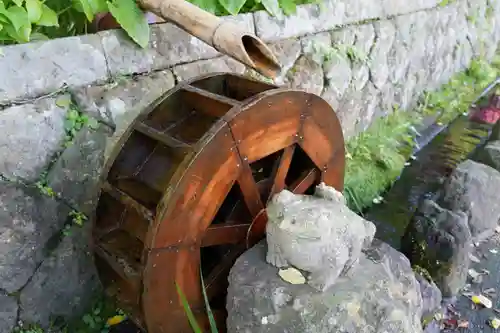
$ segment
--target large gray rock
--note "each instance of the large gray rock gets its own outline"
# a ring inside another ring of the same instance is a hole
[[[17,324],[18,306],[16,299],[10,296],[4,294],[0,292],[0,331],[8,333],[8,332],[12,332],[16,324]]]
[[[455,296],[465,283],[470,262],[469,255],[472,249],[472,239],[467,222],[467,216],[461,212],[455,213],[442,208],[430,200],[424,200],[408,227],[402,241],[402,251],[411,260],[412,264],[427,270],[445,296]]]
[[[475,162],[471,160],[467,160],[459,165],[453,172],[447,181],[445,182],[444,193],[442,200],[443,206],[454,212],[462,211],[469,217],[468,222],[470,231],[473,238],[480,240],[493,234],[494,230],[500,219],[500,202],[498,199],[498,189],[500,189],[500,172],[488,166]]]
[[[268,263],[281,268],[291,266],[309,273],[308,280],[309,285],[319,290],[324,290],[332,286],[341,273],[346,273],[357,261],[363,249],[370,245],[376,230],[372,223],[363,219],[348,208],[341,193],[323,183],[316,187],[315,195],[297,195],[285,190],[274,196],[269,204],[267,209],[268,221],[266,231],[269,248],[266,259]]]
[[[48,184],[52,189],[56,193],[62,198],[83,213],[89,216],[93,211],[97,203],[101,173],[104,161],[104,153],[106,146],[106,140],[111,129],[102,125],[97,128],[84,127],[76,136],[71,144],[61,155],[51,168],[47,176]]]
[[[482,163],[491,167],[499,171],[500,171],[500,140],[495,140],[497,141],[492,141],[488,142],[486,146],[478,152],[477,156],[474,159],[478,162]]]
[[[49,241],[62,227],[69,213],[69,209],[52,198],[41,194],[36,188],[29,188],[12,183],[0,182],[0,254],[0,288],[10,293],[17,291],[26,284],[44,258]],[[54,278],[58,280],[62,277],[58,276]]]
[[[85,35],[83,36],[55,39],[49,41],[28,43],[20,45],[0,47],[0,105],[7,104],[12,101],[54,92],[66,84],[70,86],[86,85],[105,81],[108,77],[107,65],[100,37],[96,35]]]
[[[403,255],[384,243],[375,240],[371,248],[360,258],[358,267],[348,276],[340,277],[334,286],[324,292],[319,292],[308,285],[292,285],[281,279],[276,268],[266,263],[266,242],[260,243],[239,257],[230,272],[227,305],[228,314],[227,325],[228,332],[235,333],[291,332],[320,333],[340,332],[349,333],[418,333],[423,331],[420,322],[422,310],[422,300],[418,283],[415,278],[409,262]]]
[[[21,178],[28,181],[36,180],[55,154],[62,146],[65,136],[65,129],[64,124],[68,107],[56,105],[56,98],[46,98],[33,103],[15,106],[0,111],[0,154],[0,174],[7,178]]]
[[[422,317],[424,321],[427,319],[432,318],[439,309],[441,305],[442,299],[442,294],[440,290],[433,281],[432,282],[416,272],[415,276],[419,284],[421,296],[423,301],[422,306]]]
[[[87,222],[83,227],[75,225],[68,230],[67,234],[60,243],[43,262],[27,285],[23,288],[20,294],[20,320],[25,323],[36,323],[47,329],[53,320],[63,320],[67,322],[82,315],[89,307],[94,300],[101,286],[94,265],[92,252],[89,247],[90,239],[91,223]]]

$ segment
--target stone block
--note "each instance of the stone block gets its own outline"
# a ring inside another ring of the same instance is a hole
[[[286,85],[291,88],[302,90],[315,94],[320,95],[323,89],[324,79],[322,66],[309,57],[301,55],[293,67],[286,75],[284,80]]]
[[[84,226],[75,225],[68,230],[68,235],[63,238],[60,243],[42,263],[26,286],[22,290],[19,296],[20,304],[20,310],[19,314],[20,320],[26,323],[37,323],[47,330],[54,320],[68,322],[82,316],[94,302],[101,288],[93,260],[93,254],[90,248],[91,223],[87,221]]]
[[[95,117],[110,125],[113,130],[113,134],[107,137],[104,155],[105,161],[109,158],[118,140],[122,137],[136,117],[154,102],[158,98],[174,87],[175,83],[173,74],[169,71],[151,73],[149,76],[138,76],[134,78],[123,80],[114,84],[103,86],[96,86],[79,89],[74,89],[72,93],[75,100],[82,111]]]
[[[108,77],[108,71],[100,37],[96,35],[83,36],[64,38],[47,41],[0,47],[0,105],[7,104],[15,100],[38,96],[53,92],[65,85],[72,86],[87,85],[105,81]]]
[[[0,254],[0,289],[12,293],[17,291],[26,284],[44,258],[49,241],[63,226],[69,213],[69,209],[54,199],[40,193],[39,189],[0,181]],[[58,282],[60,277],[55,278]]]
[[[68,106],[60,106],[56,105],[57,98],[46,98],[34,102],[10,107],[0,111],[0,145],[0,174],[7,178],[21,178],[27,181],[33,181],[37,179],[57,151],[61,148],[66,135],[64,125]]]
[[[56,194],[81,212],[89,216],[92,215],[97,203],[99,191],[100,178],[103,166],[107,138],[111,131],[111,129],[103,125],[95,129],[87,126],[77,133],[71,144],[61,155],[51,168],[47,176],[48,184]]]
[[[18,309],[18,305],[16,299],[13,297],[0,293],[0,332],[12,332],[15,327],[17,323]]]
[[[219,52],[198,38],[193,36],[171,23],[164,23],[151,26],[150,42],[148,48],[142,49],[137,45],[121,30],[111,30],[98,33],[102,38],[104,50],[105,50],[111,75],[113,76],[147,72],[164,69],[178,64],[187,63],[203,59],[208,59],[220,56]],[[254,32],[253,18],[251,14],[243,14],[235,17],[229,17],[224,19],[241,23],[246,30],[253,34]]]
[[[328,31],[347,23],[346,16],[351,15],[364,16],[375,17],[376,12],[369,13],[369,8],[359,5],[358,7],[362,9],[361,13],[353,11],[348,13],[347,7],[356,6],[363,1],[359,0],[347,1],[341,0],[329,0],[324,2],[321,6],[316,4],[310,4],[298,6],[295,14],[288,16],[272,17],[265,11],[259,11],[254,13],[256,32],[257,36],[265,41],[276,41],[276,40],[302,36],[319,32]],[[351,5],[354,1],[357,5]]]
[[[245,72],[245,66],[239,62],[233,59],[225,56],[214,59],[206,60],[202,60],[194,62],[187,64],[176,66],[172,69],[175,76],[178,82],[188,80],[204,74],[214,73],[219,72],[223,72],[236,73],[241,74]]]

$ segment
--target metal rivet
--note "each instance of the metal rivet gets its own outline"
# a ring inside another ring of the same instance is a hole
[[[248,159],[246,156],[244,157],[243,158],[244,161],[248,161]]]

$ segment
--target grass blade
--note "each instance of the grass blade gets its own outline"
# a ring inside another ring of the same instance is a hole
[[[210,306],[206,292],[206,290],[205,285],[203,279],[203,275],[202,277],[200,273],[201,278],[201,282],[203,295],[208,318],[209,320],[210,325],[211,333],[218,333],[217,325]],[[200,270],[201,272],[201,268],[200,266]]]
[[[200,327],[197,322],[184,294],[176,282],[175,284],[178,294],[180,298],[191,327],[195,333],[203,333],[202,329]]]

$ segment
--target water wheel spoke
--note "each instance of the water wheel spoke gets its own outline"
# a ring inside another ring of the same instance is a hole
[[[243,160],[241,164],[241,171],[240,175],[238,179],[238,183],[244,199],[249,211],[253,215],[251,216],[256,216],[264,207],[257,184],[254,179],[250,165],[244,160]]]
[[[102,187],[103,191],[107,193],[112,197],[117,200],[125,206],[134,210],[146,221],[150,223],[153,219],[153,212],[151,211],[131,197],[126,193],[110,184],[109,182],[105,182]]]
[[[229,98],[225,96],[217,95],[208,91],[191,86],[186,86],[183,90],[183,98],[192,108],[197,110],[205,114],[218,118],[223,117],[227,113],[228,109],[241,104],[241,103],[233,99]]]
[[[250,224],[222,223],[224,224],[216,224],[211,226],[207,229],[201,242],[201,246],[204,247],[226,244],[237,244],[242,242],[245,238]]]
[[[208,277],[204,279],[205,286],[208,300],[212,300],[216,296],[225,293],[227,286],[227,277],[231,268],[236,260],[245,250],[245,246],[238,245],[234,247],[230,250],[222,257],[220,261],[212,270]]]
[[[301,175],[290,187],[290,189],[293,193],[298,194],[302,194],[313,185],[320,175],[320,173],[318,169],[314,168],[314,169],[304,171]]]
[[[286,147],[283,151],[283,153],[276,164],[272,174],[274,180],[269,194],[268,201],[272,199],[273,195],[274,195],[282,191],[286,187],[285,180],[292,160],[293,154],[295,150],[295,145]]]
[[[176,149],[186,150],[191,148],[190,145],[171,136],[165,133],[159,131],[141,122],[138,122],[134,125],[134,129],[143,134],[155,140],[160,142],[166,146]]]

